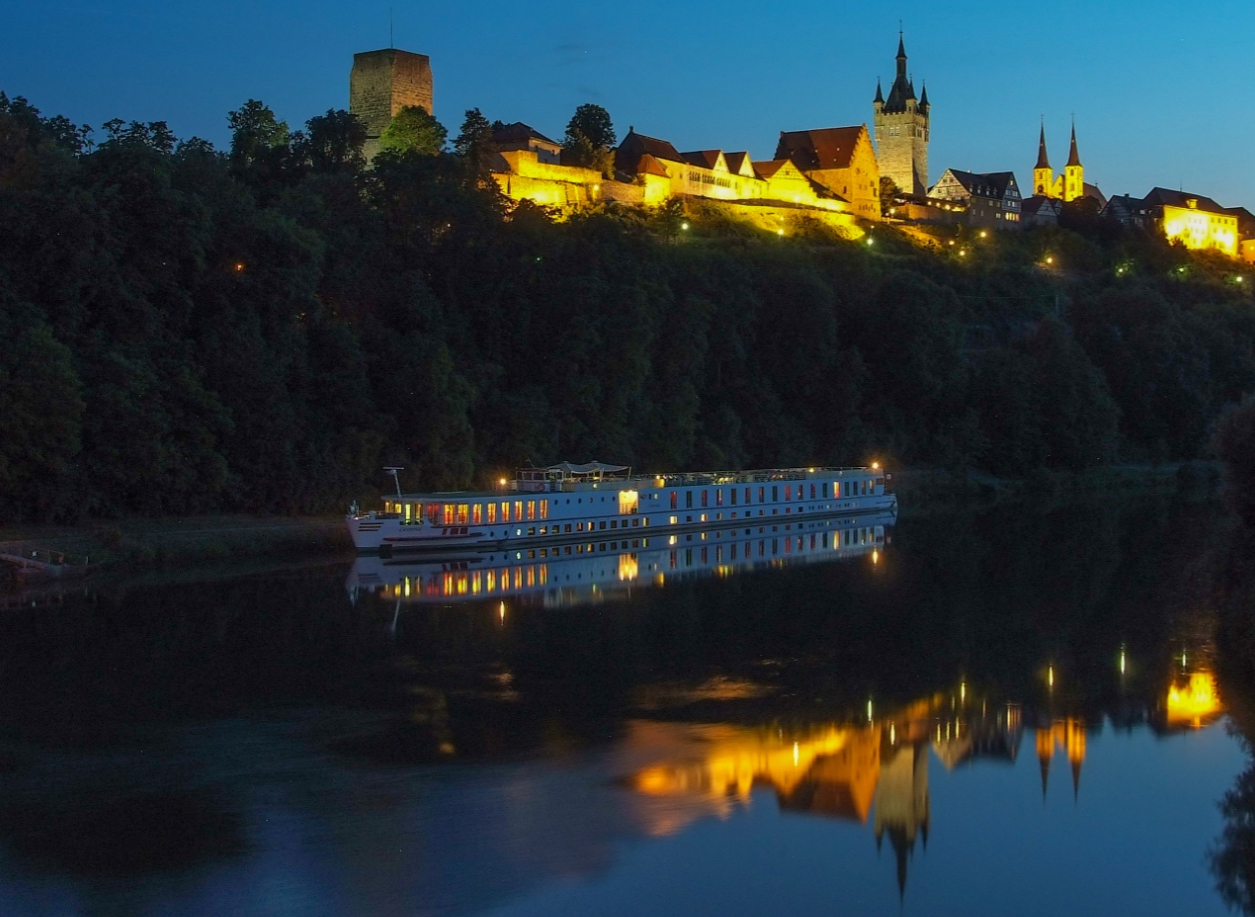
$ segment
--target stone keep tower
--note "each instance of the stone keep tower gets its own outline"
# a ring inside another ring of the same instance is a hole
[[[433,114],[433,85],[429,56],[394,49],[355,53],[350,78],[350,112],[358,117],[366,128],[367,138],[364,150],[367,160],[372,159],[379,149],[379,138],[399,109],[409,106],[422,106],[429,114]]]
[[[902,192],[919,195],[926,195],[928,187],[927,153],[929,140],[930,107],[925,86],[918,100],[907,72],[907,58],[901,33],[896,61],[896,76],[887,100],[883,95],[879,81],[873,105],[874,111],[873,121],[880,175],[890,177]]]

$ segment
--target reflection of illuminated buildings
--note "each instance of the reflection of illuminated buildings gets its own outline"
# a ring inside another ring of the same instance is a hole
[[[956,696],[938,695],[886,714],[865,725],[834,723],[791,732],[777,728],[711,727],[640,722],[634,723],[629,745],[648,763],[629,777],[625,783],[649,800],[643,816],[653,836],[676,833],[694,820],[711,814],[724,819],[751,805],[753,789],[771,789],[780,808],[871,825],[878,850],[887,836],[896,860],[899,889],[903,893],[917,841],[927,847],[931,825],[929,778],[930,751],[948,771],[979,759],[1015,763],[1026,723],[1033,733],[1044,799],[1048,790],[1050,770],[1058,759],[1066,759],[1071,775],[1074,800],[1078,798],[1081,773],[1088,751],[1087,719],[1077,716],[1025,715],[1018,704],[1008,704],[986,716],[984,703],[969,710]],[[1167,690],[1163,716],[1169,728],[1191,728],[1213,723],[1222,713],[1213,676],[1197,672],[1179,677]]]
[[[943,700],[940,696],[915,703],[868,726],[829,724],[793,733],[774,728],[700,727],[638,722],[633,727],[630,744],[656,759],[629,777],[626,784],[655,803],[645,815],[652,835],[672,834],[702,816],[729,817],[737,808],[750,806],[752,789],[771,788],[780,808],[866,824],[870,817],[878,849],[887,835],[897,860],[899,889],[905,889],[908,862],[918,839],[927,843],[930,820],[928,769],[930,748],[947,767],[984,753],[1013,760],[1021,731],[1018,708],[995,717],[950,721],[949,731],[933,732]]]
[[[1169,687],[1164,710],[1164,719],[1167,729],[1201,728],[1216,721],[1224,713],[1213,674],[1207,671],[1193,672],[1182,679],[1176,681]]]
[[[893,515],[877,514],[654,536],[598,540],[585,543],[461,555],[443,558],[359,556],[345,584],[351,596],[366,592],[405,602],[445,604],[509,597],[532,598],[548,606],[565,606],[599,600],[640,587],[709,576],[725,577],[741,571],[868,556],[875,565],[881,561]]]
[[[680,829],[688,820],[708,814],[727,816],[735,804],[748,805],[754,787],[772,787],[782,808],[865,821],[871,809],[879,769],[880,737],[874,730],[829,725],[796,736],[772,729],[752,729],[729,726],[703,729],[699,737],[707,744],[704,757],[662,762],[643,769],[631,777],[630,786],[644,794],[657,797],[687,797],[690,803],[684,820],[656,826],[651,833],[664,834]],[[633,739],[657,742],[661,731],[670,728],[659,724],[637,724]]]

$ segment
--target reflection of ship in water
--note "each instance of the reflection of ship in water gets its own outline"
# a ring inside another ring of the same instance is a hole
[[[1072,775],[1072,801],[1077,801],[1090,733],[1102,731],[1103,717],[1060,716],[1046,709],[1027,713],[1013,702],[991,711],[988,704],[967,705],[965,684],[958,693],[925,699],[870,722],[816,725],[790,731],[777,727],[710,726],[635,722],[628,741],[649,763],[625,779],[625,783],[648,800],[645,816],[653,835],[673,834],[703,816],[729,817],[738,807],[749,807],[753,789],[771,789],[781,809],[872,824],[878,851],[887,837],[895,857],[899,891],[904,894],[909,862],[919,841],[926,849],[930,830],[929,759],[934,755],[947,771],[979,761],[1015,765],[1026,728],[1033,735],[1044,800],[1047,795],[1049,772],[1056,759],[1065,757]],[[1196,671],[1183,683],[1171,683],[1162,699],[1165,721],[1180,728],[1207,725],[1223,714],[1212,675]]]
[[[447,604],[513,596],[548,606],[563,606],[596,601],[642,586],[661,586],[675,581],[712,576],[724,577],[747,570],[866,557],[878,564],[895,516],[889,513],[849,516],[641,537],[601,538],[581,543],[431,558],[362,556],[357,559],[345,585],[353,599],[366,592],[409,603]]]

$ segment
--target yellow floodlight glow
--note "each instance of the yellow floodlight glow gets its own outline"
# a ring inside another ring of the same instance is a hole
[[[1167,717],[1170,724],[1190,726],[1196,728],[1201,727],[1207,718],[1222,711],[1222,705],[1218,696],[1214,676],[1208,672],[1198,672],[1190,675],[1188,685],[1170,687],[1167,700]]]

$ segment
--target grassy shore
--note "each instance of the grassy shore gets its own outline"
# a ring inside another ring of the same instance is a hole
[[[893,486],[899,498],[900,514],[909,515],[988,505],[1026,503],[1046,507],[1109,497],[1178,493],[1201,494],[1219,491],[1221,470],[1216,462],[1190,462],[1184,463],[1135,464],[1108,466],[1080,472],[1054,472],[1042,470],[1020,478],[1001,478],[973,471],[958,473],[943,470],[913,469],[893,473]]]
[[[342,517],[296,517],[207,516],[184,519],[106,521],[76,526],[30,526],[0,527],[0,553],[61,555],[68,565],[98,568],[158,565],[261,555],[280,557],[326,555],[353,551]]]

